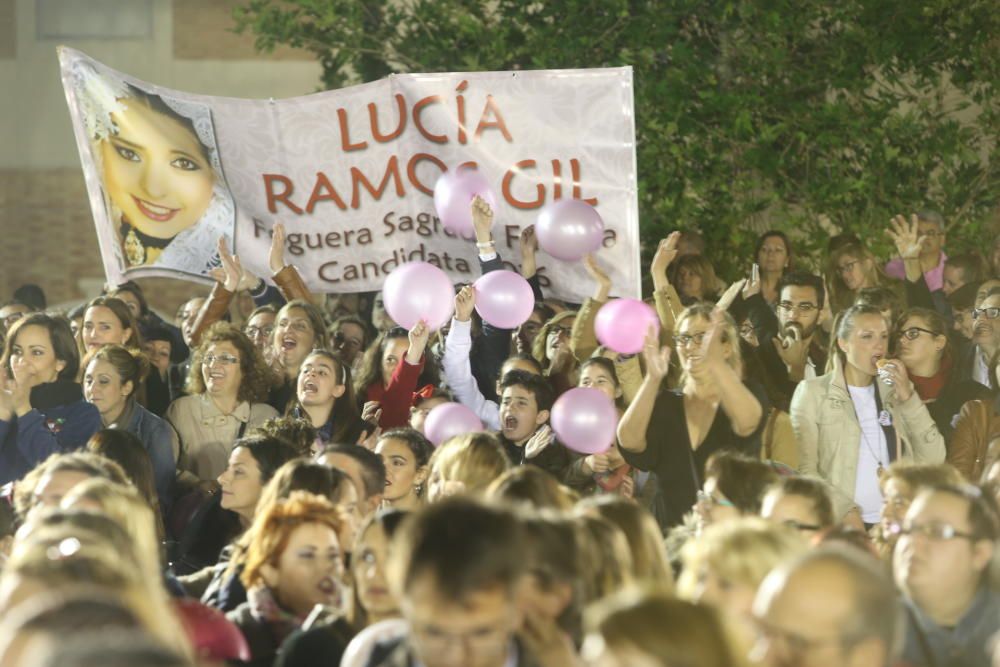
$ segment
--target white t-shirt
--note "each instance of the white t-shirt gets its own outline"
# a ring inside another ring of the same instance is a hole
[[[859,442],[858,462],[854,500],[861,510],[864,523],[878,523],[884,501],[879,485],[879,468],[888,468],[889,458],[885,434],[878,420],[879,413],[875,399],[875,383],[865,387],[848,387],[861,428],[862,435]]]
[[[989,388],[993,388],[994,384],[990,375],[989,369],[986,358],[978,346],[975,348],[975,356],[972,377],[973,380]]]

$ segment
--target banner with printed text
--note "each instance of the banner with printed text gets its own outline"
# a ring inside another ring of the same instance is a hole
[[[77,51],[60,48],[62,78],[81,157],[107,278],[112,284],[136,277],[167,276],[205,282],[219,262],[217,249],[220,236],[238,253],[245,268],[267,279],[271,229],[283,222],[287,231],[286,256],[316,293],[366,292],[380,289],[387,275],[403,262],[424,261],[440,266],[456,282],[471,282],[479,276],[475,239],[463,239],[444,229],[434,212],[433,189],[443,171],[473,165],[488,179],[498,199],[493,232],[498,252],[512,270],[519,268],[519,231],[535,222],[544,204],[567,198],[583,199],[596,206],[606,224],[601,260],[620,296],[638,296],[640,280],[632,68],[394,75],[376,82],[285,100],[252,100],[200,95],[169,89],[115,71]],[[562,262],[540,251],[537,261],[545,294],[577,302],[594,291],[581,263]]]

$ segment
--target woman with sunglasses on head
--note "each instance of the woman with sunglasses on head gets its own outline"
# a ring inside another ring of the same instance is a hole
[[[945,319],[935,311],[922,308],[912,308],[903,312],[898,319],[894,333],[894,343],[896,355],[905,366],[916,391],[927,407],[946,443],[950,441],[954,424],[963,405],[970,400],[985,398],[988,388],[972,380],[963,380],[955,370],[954,358],[947,334],[948,328]]]
[[[618,439],[623,459],[636,468],[655,472],[663,490],[668,525],[678,524],[695,503],[697,492],[704,482],[706,460],[716,451],[732,448],[755,457],[760,451],[760,435],[769,406],[764,389],[756,383],[744,381],[738,333],[731,316],[711,306],[702,304],[690,307],[681,313],[674,337],[679,363],[684,374],[679,390],[661,390],[671,357],[669,348],[660,348],[657,340],[648,336],[644,350],[646,374],[638,393],[619,422]]]

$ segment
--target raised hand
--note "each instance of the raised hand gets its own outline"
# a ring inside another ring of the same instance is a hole
[[[730,285],[718,300],[715,307],[727,311],[734,301],[737,295],[743,290],[747,280],[745,279],[740,279]]]
[[[646,377],[651,380],[656,381],[662,380],[667,375],[672,349],[668,346],[660,346],[658,337],[652,326],[647,333],[642,352],[646,369]]]
[[[759,270],[759,265],[755,263],[752,265],[750,277],[745,280],[742,290],[742,295],[745,301],[746,300],[759,293],[761,288]]]
[[[466,285],[455,295],[455,318],[457,321],[466,322],[470,320],[475,306],[476,298],[475,286],[470,285]]]
[[[284,260],[286,233],[283,223],[277,223],[274,225],[269,254],[269,267],[272,273],[275,274],[285,267],[285,258]]]
[[[550,426],[546,424],[538,429],[526,442],[524,446],[525,458],[533,458],[539,454],[554,441],[555,436]]]
[[[482,243],[487,243],[492,242],[492,235],[491,230],[494,216],[494,212],[487,202],[477,194],[472,200],[471,207],[472,220],[477,242]]]
[[[594,298],[598,301],[605,301],[609,295],[612,284],[611,278],[608,275],[597,263],[595,255],[592,253],[586,256],[583,263],[588,273],[597,283],[597,290]]]
[[[681,233],[678,230],[670,234],[664,239],[660,241],[652,261],[650,268],[651,276],[658,290],[667,284],[667,270],[678,254],[678,247]]]
[[[526,279],[530,278],[535,275],[537,268],[537,259],[538,243],[534,225],[528,225],[521,230],[519,241],[519,247],[521,258],[521,275]]]
[[[890,228],[887,233],[894,243],[901,258],[906,259],[917,259],[927,242],[927,237],[920,235],[917,216],[913,214],[908,224],[904,216],[898,215],[890,219]]]
[[[406,355],[406,359],[407,363],[414,365],[418,364],[423,355],[425,349],[430,335],[430,329],[424,320],[420,320],[408,331],[409,345]]]

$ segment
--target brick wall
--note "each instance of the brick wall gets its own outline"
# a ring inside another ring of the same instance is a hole
[[[0,170],[0,221],[3,239],[0,248],[0,300],[6,300],[18,285],[31,282],[42,286],[50,303],[55,304],[84,299],[96,295],[85,293],[81,287],[90,284],[100,285],[104,278],[98,245],[82,173],[78,167],[46,170]],[[180,304],[193,294],[208,291],[199,285],[171,279],[145,279],[140,282],[152,306],[163,313],[172,315]]]

